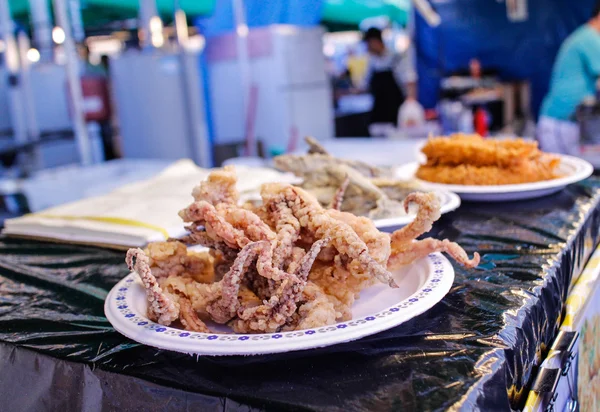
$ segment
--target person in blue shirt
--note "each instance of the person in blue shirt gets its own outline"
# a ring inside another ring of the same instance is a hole
[[[549,152],[578,155],[580,133],[575,118],[576,109],[586,98],[596,96],[596,83],[600,74],[600,1],[598,1],[594,9],[592,17],[586,24],[576,30],[565,40],[560,49],[554,65],[549,91],[543,102],[538,123],[537,137],[542,150]]]

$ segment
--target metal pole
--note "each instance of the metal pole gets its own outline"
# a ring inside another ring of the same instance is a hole
[[[154,18],[158,18],[158,10],[156,4],[156,0],[139,0],[139,12],[138,17],[139,21],[138,28],[138,33],[140,40],[141,49],[151,49],[154,47],[152,43],[152,36],[151,23]]]
[[[66,66],[68,86],[70,94],[71,105],[75,135],[82,165],[86,166],[92,164],[92,157],[90,149],[90,144],[85,121],[85,114],[83,108],[83,95],[81,85],[78,57],[72,35],[68,13],[66,0],[53,0],[54,8],[54,13],[57,21],[57,25],[62,28],[65,34],[64,48],[66,57]]]
[[[69,0],[69,7],[72,29],[72,34],[75,42],[79,44],[83,43],[85,39],[85,33],[84,28],[81,11],[81,5],[79,0]]]
[[[33,89],[31,83],[30,64],[27,58],[27,53],[30,47],[30,42],[27,34],[21,31],[18,35],[17,40],[20,53],[21,67],[21,89],[24,107],[24,113],[26,120],[26,127],[28,134],[28,141],[35,142],[39,142],[40,138],[40,133],[38,125],[34,101]],[[28,169],[40,170],[41,166],[41,159],[39,147],[34,147],[27,156]]]
[[[186,109],[186,114],[188,126],[188,133],[193,160],[200,166],[204,168],[210,168],[212,164],[211,148],[208,142],[208,136],[201,98],[201,87],[196,63],[193,59],[199,60],[199,56],[190,54],[184,50],[180,50],[179,53],[182,72],[181,78],[183,85],[184,101]]]
[[[52,60],[53,53],[52,34],[52,23],[47,0],[30,0],[30,12],[34,38],[34,42],[40,53],[40,61],[44,62]]]
[[[233,10],[236,27],[237,51],[238,63],[240,68],[242,85],[242,93],[241,93],[243,109],[243,117],[245,124],[249,123],[247,117],[249,113],[249,99],[251,84],[251,70],[248,52],[248,37],[249,31],[246,20],[246,16],[244,0],[233,0]],[[247,155],[252,156],[256,154],[256,147],[253,141],[253,136],[249,136],[248,130],[245,131],[246,143],[246,147]]]
[[[176,37],[177,41],[180,46],[185,46],[187,42],[188,38],[188,28],[186,15],[184,11],[180,8],[179,4],[179,0],[174,0],[174,20],[176,33]]]
[[[5,43],[5,53],[4,58],[6,67],[11,74],[17,74],[19,69],[19,63],[15,37],[14,36],[14,25],[12,21],[8,1],[0,1],[0,28],[3,39]]]
[[[177,39],[179,44],[178,55],[182,74],[181,78],[188,133],[193,160],[201,167],[208,168],[212,167],[212,157],[211,148],[208,139],[208,133],[201,98],[204,94],[202,92],[200,78],[201,74],[198,69],[199,56],[186,50],[185,46],[188,30],[186,17],[184,11],[179,9],[177,0],[174,2],[175,10],[174,14],[176,27]]]
[[[8,94],[9,98],[10,114],[14,137],[17,143],[26,143],[28,139],[27,136],[27,129],[21,85],[20,74],[19,54],[14,34],[14,26],[11,17],[8,1],[4,0],[0,0],[0,31],[5,44],[4,60],[8,78]]]

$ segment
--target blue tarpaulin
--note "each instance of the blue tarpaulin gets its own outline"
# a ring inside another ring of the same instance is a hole
[[[531,84],[532,98],[532,110],[537,114],[542,100],[547,92],[553,63],[557,52],[561,44],[567,36],[590,17],[595,0],[528,0],[528,20],[521,22],[508,21],[505,1],[485,0],[432,0],[433,6],[443,19],[441,25],[435,28],[429,27],[422,18],[417,16],[415,23],[418,69],[420,76],[420,100],[428,107],[435,106],[439,92],[439,81],[444,74],[468,67],[469,58],[478,57],[484,67],[496,69],[502,78],[508,80],[529,80]]]
[[[322,12],[323,0],[244,0],[246,23],[249,28],[263,27],[274,24],[287,24],[301,26],[314,26],[320,22]],[[230,33],[235,31],[235,22],[233,0],[217,0],[212,16],[195,18],[195,24],[206,38],[210,38]],[[214,135],[212,119],[212,109],[211,105],[209,72],[205,54],[202,54],[200,63],[202,68],[203,76],[205,105],[207,125],[212,140]]]

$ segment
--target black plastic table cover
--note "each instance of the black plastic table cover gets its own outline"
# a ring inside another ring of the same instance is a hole
[[[477,250],[484,256],[480,267],[471,271],[456,267],[456,280],[449,294],[432,309],[402,326],[353,342],[320,349],[265,356],[235,357],[195,357],[142,346],[116,333],[103,315],[103,302],[110,288],[127,273],[123,253],[87,247],[0,238],[0,393],[5,394],[0,402],[0,410],[93,410],[362,410],[505,410],[521,408],[540,362],[557,332],[568,290],[598,242],[600,215],[600,179],[592,178],[558,193],[538,200],[494,204],[468,203],[436,224],[433,235],[458,241],[471,253]]]

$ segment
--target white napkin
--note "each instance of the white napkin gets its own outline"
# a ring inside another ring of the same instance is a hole
[[[182,160],[172,165],[153,178],[124,186],[106,195],[94,197],[47,209],[41,212],[6,221],[3,233],[7,235],[33,237],[70,242],[98,244],[120,247],[143,246],[149,242],[164,240],[167,236],[176,237],[184,234],[183,223],[177,213],[191,203],[193,199],[191,195],[192,189],[208,176],[210,170],[200,168],[188,160]],[[237,166],[236,170],[238,177],[238,189],[244,198],[255,197],[263,183],[276,182],[295,182],[296,178],[288,174],[282,174],[272,169]]]

